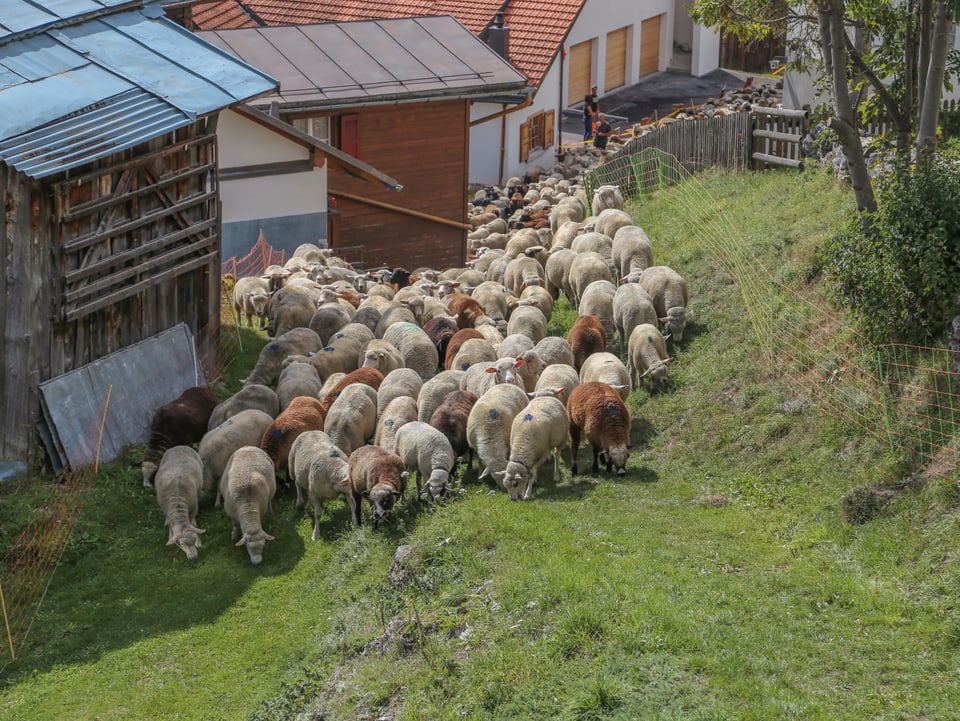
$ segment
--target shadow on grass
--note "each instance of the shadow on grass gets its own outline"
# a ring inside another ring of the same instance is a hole
[[[46,671],[56,666],[94,663],[104,654],[174,631],[212,624],[263,577],[282,576],[295,567],[305,553],[305,542],[298,529],[300,519],[289,512],[294,500],[278,495],[262,523],[264,530],[276,539],[266,544],[261,565],[254,566],[245,547],[237,547],[231,537],[232,520],[207,497],[201,504],[196,522],[205,530],[197,560],[190,562],[177,546],[167,546],[168,531],[153,488],[143,488],[138,471],[131,470],[128,458],[123,458],[97,479],[43,599],[28,610],[33,614],[32,627],[15,660],[4,669],[3,676],[9,683],[26,674]]]

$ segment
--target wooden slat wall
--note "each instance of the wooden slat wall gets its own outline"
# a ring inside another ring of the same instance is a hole
[[[659,67],[660,39],[660,31],[662,14],[643,21],[641,25],[641,40],[639,74],[642,77],[658,71]]]
[[[360,108],[359,158],[399,181],[404,187],[400,193],[349,176],[339,169],[330,168],[328,178],[329,193],[335,197],[338,190],[462,223],[466,222],[467,191],[466,184],[469,143],[469,108],[466,100]],[[332,247],[364,245],[363,262],[366,267],[401,266],[411,269],[422,266],[445,268],[462,266],[465,261],[465,230],[338,197],[338,228]]]
[[[624,27],[607,34],[606,39],[605,66],[605,76],[604,91],[607,92],[626,85],[626,57],[628,28]]]
[[[591,79],[593,75],[592,62],[594,39],[571,46],[569,56],[568,105],[572,105],[582,101],[584,97],[589,91],[592,85]]]
[[[57,177],[34,181],[0,163],[0,183],[8,202],[0,240],[3,262],[0,283],[3,375],[0,379],[0,458],[33,462],[39,455],[35,426],[40,417],[39,384],[183,322],[195,333],[219,318],[219,205],[216,189],[216,119],[205,117],[187,127],[134,148],[103,159],[65,180]]]

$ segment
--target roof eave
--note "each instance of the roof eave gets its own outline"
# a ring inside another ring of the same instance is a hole
[[[331,160],[338,166],[352,174],[374,184],[382,184],[385,188],[397,192],[404,188],[401,183],[370,165],[294,127],[290,124],[247,104],[239,104],[232,107],[235,112],[274,131],[291,138],[303,145],[313,148]]]

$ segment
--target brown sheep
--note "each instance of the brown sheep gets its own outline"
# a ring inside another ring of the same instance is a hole
[[[325,419],[332,404],[345,388],[353,383],[362,383],[367,385],[377,391],[383,381],[384,377],[380,371],[374,368],[358,368],[345,376],[326,393],[321,404],[321,409]]]
[[[392,510],[397,499],[402,497],[406,489],[406,480],[409,475],[402,459],[396,454],[374,445],[365,445],[352,452],[348,462],[349,489],[348,500],[352,511],[354,523],[358,528],[361,524],[361,499],[366,496],[371,506],[374,531],[380,520]]]
[[[160,406],[155,412],[150,425],[150,436],[143,455],[141,470],[144,486],[149,488],[165,451],[179,445],[192,446],[200,441],[206,432],[210,416],[219,401],[212,391],[205,387],[193,387],[185,390],[176,399]]]
[[[267,452],[277,471],[286,470],[290,448],[298,436],[303,432],[313,430],[323,430],[325,417],[321,402],[315,397],[301,396],[293,399],[288,407],[278,415],[264,433],[261,439],[260,448]]]
[[[444,299],[451,315],[457,318],[457,324],[460,329],[474,327],[478,318],[487,314],[480,303],[469,296],[462,293],[455,293],[448,296]]]
[[[447,346],[446,353],[444,360],[444,370],[451,370],[452,363],[464,342],[472,338],[483,339],[484,337],[481,332],[473,328],[466,328],[458,331],[452,336]]]
[[[598,352],[604,352],[606,347],[605,338],[605,332],[602,322],[594,316],[590,315],[578,316],[568,333],[567,338],[574,355],[574,367],[579,371],[584,361],[592,354]]]
[[[446,395],[441,403],[434,411],[429,420],[429,425],[442,432],[449,441],[456,459],[467,453],[467,468],[472,467],[473,450],[469,445],[467,438],[466,427],[470,412],[479,398],[475,393],[465,390],[456,390]]]
[[[599,473],[599,458],[602,452],[608,474],[615,465],[618,475],[625,475],[629,453],[629,437],[631,421],[629,411],[618,393],[605,382],[593,381],[579,384],[569,395],[567,407],[570,424],[569,430],[571,443],[571,467],[573,475],[578,473],[577,455],[582,432],[593,448],[592,473]]]

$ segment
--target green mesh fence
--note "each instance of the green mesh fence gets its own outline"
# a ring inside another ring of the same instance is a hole
[[[702,185],[676,158],[660,150],[645,149],[635,154],[618,157],[596,168],[584,179],[589,195],[602,184],[619,185],[625,198],[642,198],[647,193],[669,189],[679,200],[685,222],[722,269],[735,279],[768,364],[787,376],[799,395],[813,400],[826,414],[885,442],[890,448],[922,466],[933,476],[955,475],[957,468],[957,439],[960,416],[960,353],[943,348],[896,345],[873,346],[832,309],[817,305],[779,281],[762,265]]]

